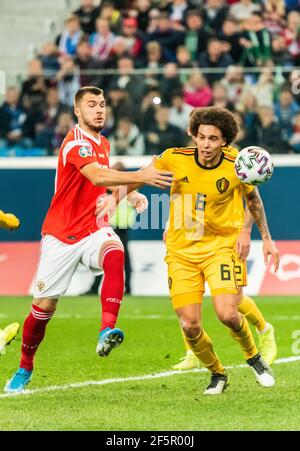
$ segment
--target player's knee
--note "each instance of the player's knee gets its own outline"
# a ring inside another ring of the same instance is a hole
[[[39,307],[41,309],[45,312],[50,313],[55,313],[58,300],[59,299],[43,298],[38,298],[40,299],[35,298],[33,301],[32,305],[35,306]]]
[[[238,314],[235,310],[226,310],[217,313],[219,319],[223,324],[232,329],[236,329],[235,328],[240,322]]]
[[[182,324],[182,328],[184,333],[188,338],[192,338],[196,336],[201,332],[201,328],[199,323],[197,320],[191,319],[186,319]]]

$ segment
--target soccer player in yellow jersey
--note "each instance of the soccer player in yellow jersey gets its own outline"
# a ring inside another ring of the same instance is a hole
[[[277,348],[273,325],[266,321],[262,313],[252,298],[244,294],[238,307],[238,311],[245,316],[249,323],[255,326],[258,337],[258,348],[263,358],[268,365],[271,365],[277,357]],[[245,213],[245,220],[243,228],[240,233],[236,245],[236,249],[239,259],[244,260],[247,258],[250,250],[251,234],[253,219],[247,207]],[[186,352],[185,356],[181,358],[179,363],[173,366],[173,370],[187,370],[195,368],[199,368],[199,359],[194,354],[184,339],[184,341]],[[237,273],[241,273],[242,269],[243,268],[237,267]],[[166,240],[167,226],[164,235],[164,241]]]
[[[245,359],[254,371],[257,380],[263,387],[271,387],[275,382],[272,372],[259,353],[246,318],[238,312],[238,305],[241,301],[242,292],[240,285],[246,285],[246,273],[245,262],[240,261],[235,248],[238,237],[244,223],[243,195],[247,203],[250,212],[262,235],[264,260],[266,264],[270,255],[274,258],[275,272],[279,265],[279,255],[270,235],[262,201],[256,188],[241,182],[235,175],[234,162],[238,151],[230,146],[236,136],[238,128],[235,118],[228,110],[214,107],[195,109],[190,117],[189,128],[196,144],[196,148],[175,148],[167,149],[156,162],[156,167],[173,172],[176,180],[171,185],[169,227],[166,240],[170,296],[181,326],[186,342],[205,367],[211,371],[211,381],[204,394],[221,394],[228,385],[228,374],[213,349],[211,341],[201,325],[201,305],[205,280],[209,285],[215,310],[218,317],[230,330],[232,336],[241,346]]]

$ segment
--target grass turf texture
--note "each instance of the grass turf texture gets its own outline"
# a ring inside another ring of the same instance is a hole
[[[94,385],[50,391],[12,397],[0,397],[0,430],[163,430],[167,431],[174,430],[300,430],[300,361],[273,365],[276,378],[276,387],[266,389],[258,386],[251,368],[233,368],[229,370],[230,386],[221,396],[209,397],[201,395],[210,379],[208,372],[191,372],[153,379],[129,381],[104,385]],[[106,358],[100,358],[95,354],[100,310],[99,300],[95,297],[64,298],[60,300],[56,314],[47,327],[46,336],[37,354],[33,376],[28,388],[32,390],[83,382],[147,375],[167,371],[185,354],[176,317],[167,298],[127,297],[122,305],[118,326],[125,331],[125,342]],[[292,356],[293,332],[299,329],[300,312],[299,297],[257,297],[256,301],[269,321],[274,325],[279,349],[279,358]],[[238,365],[244,362],[239,346],[231,339],[227,330],[217,321],[209,297],[203,304],[204,327],[213,340],[215,350],[225,365]],[[15,320],[22,323],[29,310],[31,298],[2,298],[0,300],[0,328]],[[6,354],[0,357],[0,390],[18,367],[21,339],[20,335],[7,349]],[[300,352],[300,345],[294,344],[294,352]]]

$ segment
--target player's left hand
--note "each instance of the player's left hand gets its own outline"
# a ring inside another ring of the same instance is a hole
[[[251,232],[250,232],[246,230],[242,229],[236,243],[236,250],[238,257],[242,260],[246,260],[249,254],[250,250],[251,236]]]
[[[136,191],[134,191],[127,196],[127,197],[129,204],[135,208],[138,214],[142,213],[144,211],[148,208],[148,200],[146,196]]]
[[[96,206],[95,215],[100,219],[104,217],[106,214],[108,217],[108,219],[112,217],[116,210],[117,204],[117,203],[116,199],[114,195],[103,195],[105,196],[101,196],[97,199]]]
[[[265,265],[268,265],[269,257],[270,254],[273,258],[274,262],[274,270],[276,273],[279,267],[279,260],[280,262],[279,252],[274,243],[271,239],[268,239],[263,241],[263,247],[264,261]]]

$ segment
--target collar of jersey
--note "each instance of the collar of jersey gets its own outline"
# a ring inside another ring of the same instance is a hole
[[[210,167],[205,166],[200,163],[198,156],[198,149],[196,149],[195,152],[194,156],[196,164],[201,168],[205,170],[211,170],[216,168],[220,166],[224,158],[224,153],[222,152],[219,162],[214,166]]]
[[[97,139],[87,132],[80,128],[78,124],[77,123],[77,128],[82,134],[86,136],[90,139],[94,141],[97,145],[100,145],[101,143],[101,135],[99,135],[100,137],[99,141],[98,139]]]

